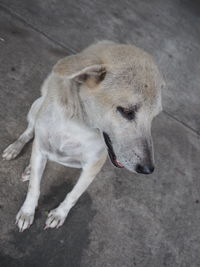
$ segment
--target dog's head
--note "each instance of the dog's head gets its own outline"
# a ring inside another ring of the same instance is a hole
[[[106,143],[111,161],[117,167],[124,167],[133,172],[148,174],[152,173],[154,169],[154,162],[153,147],[151,133],[151,124],[154,117],[162,110],[161,97],[161,87],[164,86],[164,81],[158,69],[151,56],[145,52],[133,46],[127,45],[121,45],[109,42],[101,42],[88,48],[81,53],[77,55],[69,57],[58,62],[54,68],[54,72],[64,75],[78,84],[80,89],[80,95],[90,126],[100,129]]]

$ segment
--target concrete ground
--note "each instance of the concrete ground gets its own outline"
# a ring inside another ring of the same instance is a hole
[[[78,177],[79,171],[52,163],[48,164],[42,183],[41,196],[34,225],[28,230],[20,234],[15,224],[15,216],[25,197],[28,184],[20,182],[20,176],[30,157],[31,144],[27,146],[16,160],[9,162],[1,161],[0,176],[0,267],[25,267],[30,266],[47,267],[130,267],[134,266],[145,267],[160,267],[165,266],[196,267],[200,266],[200,144],[199,140],[200,126],[200,7],[199,1],[179,0],[140,0],[104,0],[100,1],[80,0],[75,1],[33,0],[0,0],[0,141],[1,151],[23,131],[26,125],[26,114],[33,100],[38,97],[41,84],[55,62],[60,58],[76,52],[96,40],[107,39],[134,44],[150,52],[156,59],[165,77],[168,86],[163,92],[164,112],[155,119],[153,126],[153,132],[155,147],[156,171],[150,176],[134,175],[125,170],[116,169],[107,161],[101,172],[90,187],[70,213],[64,225],[58,230],[43,230],[47,212],[58,204],[72,187]]]

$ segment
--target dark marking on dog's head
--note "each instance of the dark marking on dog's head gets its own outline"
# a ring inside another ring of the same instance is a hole
[[[102,68],[101,70],[93,72],[94,73],[87,73],[87,72],[80,75],[75,78],[75,80],[79,83],[87,85],[90,88],[92,88],[96,86],[101,82],[103,81],[106,75],[106,71],[105,68]]]

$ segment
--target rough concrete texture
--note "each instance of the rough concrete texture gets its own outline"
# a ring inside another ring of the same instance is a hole
[[[199,161],[200,151],[199,134],[200,92],[199,88],[200,80],[200,7],[198,1],[181,0],[125,1],[79,1],[28,1],[0,0],[0,121],[0,147],[1,151],[23,131],[26,125],[26,114],[31,104],[39,95],[40,85],[52,66],[59,58],[77,51],[97,39],[109,39],[138,45],[153,54],[164,74],[168,87],[163,93],[164,111],[154,122],[153,129],[156,157],[156,171],[150,176],[134,175],[125,170],[115,169],[108,161],[94,182],[70,213],[65,224],[58,230],[43,230],[47,211],[55,207],[72,187],[79,174],[78,170],[63,167],[54,163],[48,164],[42,183],[41,196],[34,225],[28,230],[20,234],[14,223],[16,214],[25,197],[28,184],[20,182],[20,176],[29,159],[31,146],[27,146],[16,160],[9,162],[1,161],[0,188],[0,267],[28,266],[73,267],[130,267],[134,266],[145,267],[160,267],[165,266],[196,267],[200,266],[200,196]]]

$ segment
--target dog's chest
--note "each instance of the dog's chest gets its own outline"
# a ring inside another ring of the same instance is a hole
[[[53,124],[55,123],[48,124],[48,127],[40,127],[41,136],[41,140],[43,148],[46,152],[50,160],[58,162],[68,166],[75,167],[81,167],[81,163],[85,162],[97,156],[98,158],[100,152],[102,152],[104,148],[104,144],[103,144],[99,134],[95,130],[84,127],[83,126],[73,122],[66,123],[61,123]]]
[[[60,156],[66,157],[67,156],[80,156],[82,151],[82,140],[81,140],[75,135],[73,136],[72,134],[65,132],[60,131],[58,130],[54,130],[54,133],[48,132],[48,138],[47,136],[49,148],[50,152],[54,152],[52,153],[57,154]]]
[[[53,161],[57,162],[66,166],[71,167],[77,168],[81,168],[82,157],[83,153],[83,148],[81,140],[73,136],[69,133],[64,132],[54,129],[54,132],[48,131],[46,138],[45,144],[45,149],[47,153],[48,158]]]
[[[36,123],[35,128],[36,133],[39,138],[41,148],[50,160],[69,166],[74,167],[80,167],[90,161],[96,160],[100,157],[105,153],[105,145],[102,138],[100,132],[96,129],[88,127],[85,123],[75,119],[66,119],[65,114],[62,109],[58,107],[53,109],[49,109],[44,112],[39,118]]]

